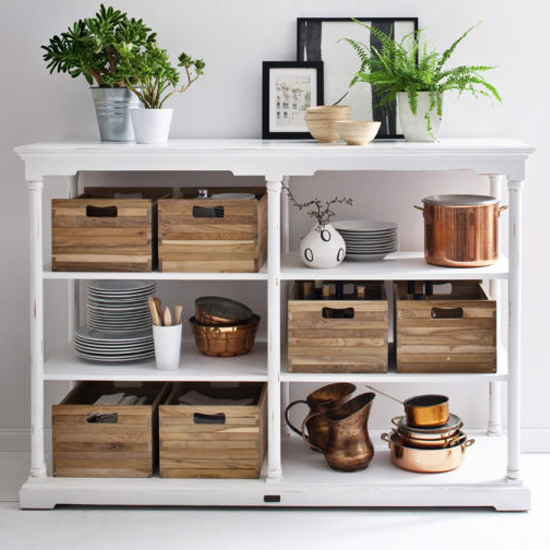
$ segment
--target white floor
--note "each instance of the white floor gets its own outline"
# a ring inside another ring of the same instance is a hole
[[[103,508],[70,507],[47,511],[21,511],[18,507],[18,489],[28,475],[29,454],[25,453],[0,453],[0,550],[142,550],[192,550],[273,549],[358,550],[386,548],[395,543],[408,550],[465,550],[550,549],[550,454],[531,454],[522,456],[524,482],[532,489],[532,510],[527,513],[499,513],[492,510],[415,510],[355,509],[315,510],[275,509]]]

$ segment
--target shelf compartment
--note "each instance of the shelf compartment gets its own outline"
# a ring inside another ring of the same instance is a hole
[[[43,279],[66,280],[92,280],[96,279],[125,280],[146,280],[169,281],[203,281],[210,280],[233,281],[245,280],[260,281],[267,281],[267,261],[257,273],[221,273],[165,272],[160,272],[156,271],[150,272],[74,272],[52,271],[51,264],[45,264],[43,271]]]
[[[313,269],[304,265],[297,253],[293,253],[282,255],[281,262],[281,280],[309,280],[313,279],[332,280],[448,280],[493,279],[507,279],[509,272],[508,259],[502,255],[492,266],[477,268],[453,268],[434,266],[425,261],[423,252],[399,252],[388,255],[385,260],[374,262],[363,262],[345,261],[334,269]]]
[[[44,380],[51,380],[141,381],[227,381],[256,382],[267,381],[267,344],[263,342],[256,342],[255,346],[248,354],[236,357],[222,358],[207,357],[199,352],[192,341],[184,341],[180,364],[180,368],[176,371],[161,371],[156,369],[154,358],[139,362],[125,363],[94,363],[77,358],[74,354],[74,348],[72,342],[64,347],[59,353],[46,361],[44,367]]]
[[[387,444],[379,440],[379,432],[372,431],[371,437],[375,447],[375,456],[367,470],[353,473],[341,473],[330,469],[321,455],[312,451],[297,437],[283,438],[283,477],[277,480],[255,479],[242,480],[196,479],[140,479],[30,478],[21,489],[20,502],[21,508],[53,508],[57,504],[82,505],[131,505],[135,506],[154,505],[177,506],[192,505],[242,506],[381,507],[451,507],[460,506],[493,507],[499,510],[517,511],[530,509],[530,491],[520,484],[507,483],[499,474],[505,471],[506,437],[489,437],[483,434],[471,434],[477,442],[467,450],[464,464],[455,471],[435,475],[421,474],[400,470],[391,463]]]

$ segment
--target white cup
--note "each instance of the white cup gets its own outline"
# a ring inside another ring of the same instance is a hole
[[[156,363],[157,369],[165,371],[173,371],[179,369],[181,350],[182,328],[181,324],[170,326],[161,326],[153,325],[153,331],[155,351]]]

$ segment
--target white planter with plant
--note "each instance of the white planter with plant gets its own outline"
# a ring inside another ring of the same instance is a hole
[[[127,14],[102,4],[95,17],[78,20],[64,32],[51,38],[48,44],[41,47],[46,52],[42,55],[51,73],[55,72],[68,73],[73,79],[82,75],[91,86],[98,122],[101,140],[120,142],[134,141],[135,137],[130,115],[129,108],[140,108],[140,100],[124,86],[120,70],[122,61],[133,48],[140,48],[154,41],[156,37],[141,19],[129,18]]]
[[[124,60],[121,72],[126,74],[125,84],[143,103],[144,109],[131,110],[137,143],[150,144],[167,144],[172,117],[172,109],[164,109],[164,102],[177,92],[181,93],[185,91],[203,74],[205,65],[203,60],[194,59],[185,53],[181,53],[178,59],[178,69],[171,64],[167,51],[159,47],[156,43],[152,42],[139,49],[133,49]],[[185,83],[180,84],[180,70],[184,74],[186,79]]]
[[[364,82],[376,87],[382,98],[381,103],[389,105],[398,97],[400,120],[406,141],[433,141],[437,139],[439,126],[443,112],[443,96],[446,91],[470,92],[474,97],[485,96],[501,101],[496,88],[486,81],[483,74],[495,67],[480,65],[468,66],[464,65],[447,69],[446,64],[459,44],[477,25],[470,28],[442,53],[428,49],[426,42],[421,40],[422,29],[407,35],[399,42],[377,29],[355,20],[356,23],[366,28],[381,41],[381,49],[347,38],[342,39],[351,45],[358,55],[360,62],[360,67],[349,86]]]
[[[299,249],[300,257],[305,265],[314,268],[326,269],[336,267],[345,259],[346,245],[344,240],[337,230],[329,223],[335,214],[331,207],[335,204],[345,204],[352,205],[352,198],[336,198],[325,202],[324,206],[318,198],[302,203],[298,203],[288,187],[282,184],[292,202],[300,211],[306,208],[313,208],[308,211],[308,215],[316,220],[316,223],[301,240]]]

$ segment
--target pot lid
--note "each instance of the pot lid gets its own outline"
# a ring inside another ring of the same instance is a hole
[[[440,434],[446,432],[458,430],[462,425],[462,421],[457,415],[450,413],[448,421],[446,424],[440,426],[429,428],[414,427],[408,424],[405,416],[402,416],[395,419],[397,427],[400,431],[423,434]]]
[[[494,197],[486,195],[460,194],[449,194],[447,195],[435,195],[427,197],[421,200],[425,204],[430,204],[444,206],[474,206],[496,204],[500,201]]]

